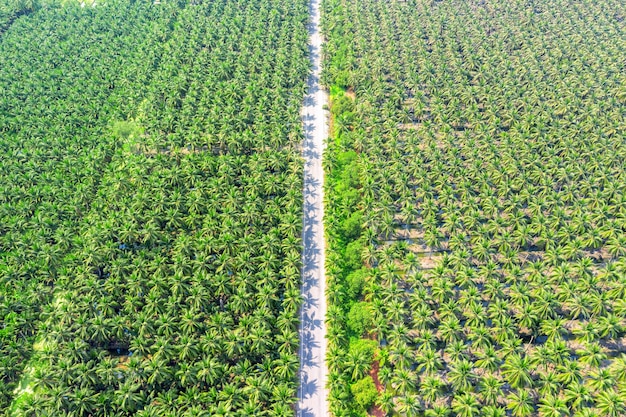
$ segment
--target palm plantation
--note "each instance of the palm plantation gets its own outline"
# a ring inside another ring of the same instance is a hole
[[[257,1],[0,0],[0,410],[8,416],[292,416],[295,412],[300,349],[299,326],[303,219],[302,103],[310,62],[307,53],[308,2],[299,0]],[[329,403],[333,416],[561,417],[626,416],[626,119],[626,80],[622,61],[626,42],[626,6],[620,0],[442,0],[322,0],[322,28],[325,35],[322,80],[330,92],[331,136],[324,154]]]
[[[626,259],[624,255],[626,172],[624,81],[620,50],[626,43],[624,2],[614,1],[378,1],[327,0],[324,27],[328,39],[325,80],[331,91],[331,112],[337,122],[327,155],[329,259],[329,350],[331,411],[336,415],[523,416],[623,415],[626,400],[622,369],[626,323],[623,292]],[[364,406],[348,388],[375,370],[381,383],[377,400]],[[351,359],[363,340],[375,341],[375,348],[355,374]],[[366,320],[352,312],[369,310]]]
[[[0,125],[3,160],[0,170],[1,261],[0,272],[0,413],[19,416],[292,415],[296,390],[302,206],[302,165],[299,146],[302,136],[299,112],[309,65],[306,53],[307,2],[158,2],[111,0],[81,8],[80,3],[47,4],[30,14],[20,14],[0,36]]]

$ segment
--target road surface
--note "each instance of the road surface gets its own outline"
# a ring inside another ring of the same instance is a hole
[[[320,0],[310,0],[309,53],[312,69],[308,79],[308,87],[303,106],[302,115],[305,137],[303,145],[303,156],[305,160],[304,175],[304,190],[302,294],[304,299],[301,313],[300,336],[300,363],[297,417],[325,417],[329,416],[326,390],[327,370],[325,359],[326,351],[326,326],[324,321],[326,313],[325,282],[325,266],[323,215],[323,195],[324,173],[322,166],[322,157],[325,141],[328,135],[328,116],[323,106],[328,102],[327,92],[320,86],[321,56],[322,39],[319,32],[320,10]]]

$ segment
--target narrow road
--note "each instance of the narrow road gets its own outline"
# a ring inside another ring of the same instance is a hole
[[[309,53],[312,69],[308,79],[308,86],[302,110],[302,115],[305,137],[303,145],[303,156],[305,160],[304,175],[304,191],[302,292],[303,300],[300,329],[300,363],[297,417],[325,417],[329,416],[326,391],[327,369],[325,360],[326,350],[326,326],[324,321],[326,313],[325,282],[325,265],[323,213],[323,195],[324,173],[322,166],[322,157],[325,141],[328,135],[328,116],[323,107],[328,101],[327,93],[320,85],[322,39],[319,31],[320,13],[320,0],[310,0]]]

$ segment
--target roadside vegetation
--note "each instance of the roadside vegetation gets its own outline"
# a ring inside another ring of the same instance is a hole
[[[307,2],[293,1],[134,2],[112,0],[85,7],[73,3],[43,8],[14,22],[0,39],[0,204],[0,411],[15,416],[293,415],[296,387],[302,210],[302,164],[299,147],[303,135],[299,115],[309,64],[306,55]]]
[[[328,294],[330,401],[334,416],[394,415],[467,417],[474,416],[622,416],[626,414],[626,165],[625,119],[626,93],[622,51],[626,45],[625,8],[621,1],[421,1],[325,0],[323,26],[327,38],[324,80],[331,90],[332,133],[325,161],[327,173],[326,209]]]

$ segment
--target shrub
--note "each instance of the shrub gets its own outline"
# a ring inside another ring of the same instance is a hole
[[[362,379],[351,385],[351,391],[355,402],[359,405],[365,409],[369,409],[373,404],[376,399],[378,392],[371,376],[367,376]]]
[[[364,287],[367,276],[367,271],[364,267],[349,274],[346,278],[346,287],[348,294],[349,298],[353,300],[358,300],[362,296],[362,292]]]
[[[344,265],[346,269],[346,272],[349,272],[357,270],[361,268],[363,263],[362,262],[363,244],[360,240],[356,240],[349,243],[346,247],[344,255]]]
[[[115,121],[112,126],[112,133],[115,138],[125,140],[130,138],[139,136],[142,132],[142,130],[135,122],[129,121]]]
[[[352,99],[344,95],[339,96],[334,98],[331,109],[332,114],[336,117],[340,116],[345,117],[350,117],[354,109],[354,103]]]
[[[348,314],[347,324],[349,328],[354,334],[359,336],[363,334],[366,330],[371,328],[373,324],[373,314],[371,305],[367,302],[356,302],[351,308]]]

